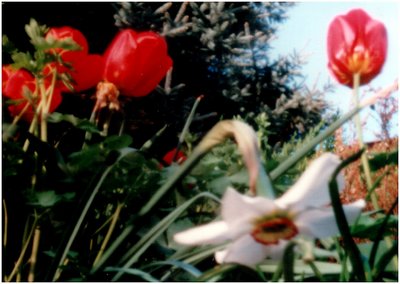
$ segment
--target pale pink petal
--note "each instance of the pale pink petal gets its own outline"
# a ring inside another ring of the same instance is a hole
[[[277,205],[283,208],[290,209],[295,212],[301,211],[308,207],[319,207],[330,203],[329,188],[328,184],[334,171],[339,165],[341,161],[339,157],[331,153],[325,153],[311,163],[297,182],[282,196],[274,201]],[[340,189],[343,189],[344,185],[344,179],[342,175],[338,175],[338,184]]]
[[[229,233],[228,235],[229,228],[226,222],[222,221],[216,221],[208,224],[199,226],[176,234],[174,236],[174,241],[181,244],[188,245],[214,244],[220,243],[229,239]]]
[[[236,263],[248,266],[253,266],[258,263],[264,260],[267,256],[269,251],[268,246],[263,245],[255,241],[251,236],[252,235],[247,234],[238,239],[228,246],[226,250],[216,252],[215,256],[217,263]]]
[[[295,222],[300,234],[311,236],[317,238],[325,238],[331,236],[337,235],[339,232],[333,210],[330,206],[325,208],[313,209],[305,211],[300,213]],[[361,211],[365,206],[365,200],[359,200],[357,201],[343,206],[348,223],[351,224],[354,222],[359,215]]]
[[[260,215],[264,215],[275,210],[277,207],[274,202],[275,201],[262,197],[251,197],[243,195],[239,193],[234,189],[229,187],[226,191],[222,199],[222,204],[221,211],[222,219],[228,223],[230,227],[233,227],[245,225],[245,223],[251,223],[252,219],[259,217]]]

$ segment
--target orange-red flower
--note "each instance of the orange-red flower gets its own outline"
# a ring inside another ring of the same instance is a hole
[[[66,50],[59,48],[51,50],[59,54],[64,62],[68,63],[70,68],[66,66],[54,63],[48,65],[49,69],[44,72],[48,73],[51,68],[57,68],[58,73],[69,73],[73,80],[73,87],[77,92],[94,87],[102,79],[103,59],[101,55],[95,54],[89,54],[89,49],[87,41],[84,35],[79,30],[66,26],[65,27],[51,28],[46,35],[46,38],[52,38],[58,40],[70,38],[82,48],[79,50]],[[63,91],[68,91],[67,87],[63,87]]]
[[[329,64],[328,65],[329,69],[336,79],[342,84],[352,87],[354,74],[360,74],[360,84],[368,84],[381,70],[386,58],[387,48],[387,35],[385,27],[381,22],[373,19],[364,11],[360,9],[353,9],[345,15],[337,16],[329,26],[327,43]]]
[[[115,84],[121,95],[136,97],[146,96],[158,85],[172,65],[172,61],[167,52],[167,44],[164,38],[156,33],[152,32],[137,32],[131,29],[125,29],[118,33],[107,49],[105,55],[105,61],[103,79],[108,82]]]

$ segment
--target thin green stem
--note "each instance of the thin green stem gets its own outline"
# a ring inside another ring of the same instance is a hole
[[[187,134],[189,130],[190,125],[193,120],[196,110],[200,102],[204,96],[205,95],[201,95],[197,97],[189,115],[186,121],[183,129],[179,138],[178,144],[174,155],[172,161],[175,161],[177,157],[179,149],[184,141],[185,137]]]
[[[364,152],[361,157],[361,161],[363,170],[365,176],[367,187],[367,191],[370,195],[371,201],[375,210],[380,210],[380,206],[379,206],[376,194],[374,191],[372,191],[374,185],[372,179],[371,172],[366,152]],[[356,108],[360,107],[359,98],[360,74],[356,73],[353,77],[353,97]],[[360,116],[358,113],[355,116],[355,122],[357,131],[357,135],[360,148],[364,148],[363,134]],[[385,237],[384,239],[388,248],[392,247],[392,241],[389,237]],[[397,258],[393,258],[393,263],[397,268],[398,262]]]
[[[5,199],[3,199],[3,208],[4,212],[3,217],[4,217],[3,230],[3,247],[5,248],[7,246],[8,230],[8,215],[6,203]]]
[[[272,181],[276,179],[283,174],[294,165],[302,158],[304,157],[313,149],[319,144],[330,136],[340,127],[349,120],[362,109],[360,107],[356,107],[334,122],[324,131],[320,133],[309,142],[280,164],[275,169],[270,172],[270,177]]]
[[[318,268],[313,261],[312,261],[308,262],[308,263],[313,271],[315,275],[318,279],[320,282],[324,282],[325,281],[323,275],[319,270]]]
[[[94,267],[98,262],[102,256],[109,241],[117,223],[122,207],[123,209],[124,204],[122,203],[118,203],[117,207],[113,215],[112,220],[106,235],[103,241],[100,249],[97,255],[93,264]]]
[[[28,277],[28,282],[34,282],[35,278],[35,271],[37,259],[38,252],[40,240],[41,231],[38,225],[35,230],[35,231],[32,244],[32,249],[31,256],[29,261],[30,263],[30,267]]]
[[[65,246],[59,261],[57,269],[52,279],[53,282],[58,278],[63,269],[62,266],[72,245],[85,218],[92,204],[104,181],[113,168],[122,158],[128,154],[133,152],[135,150],[129,149],[125,149],[123,152],[122,149],[117,161],[112,165],[107,167],[105,171],[104,171],[92,192],[87,201],[79,217]]]
[[[368,161],[366,152],[364,152],[361,157],[361,161],[368,189],[372,188],[373,184],[372,179],[370,167]],[[358,108],[360,104],[359,99],[360,74],[356,73],[358,74],[354,74],[353,81],[353,98],[355,106]],[[356,127],[357,137],[360,148],[364,148],[365,146],[363,138],[362,124],[361,122],[360,115],[357,113],[354,118],[354,120]],[[380,210],[376,195],[373,192],[371,195],[371,200],[375,210]]]
[[[47,101],[49,97],[47,94],[43,79],[36,79],[39,80],[39,88],[41,96],[40,97],[40,101],[41,102],[38,104],[42,106],[40,110],[37,111],[40,113],[40,137],[42,141],[47,142],[47,114],[46,109]]]
[[[35,219],[33,223],[32,228],[24,244],[18,259],[15,264],[13,269],[9,276],[5,276],[5,280],[6,282],[10,282],[14,277],[19,270],[20,266],[22,265],[23,259],[27,250],[29,246],[30,241],[34,234],[39,217],[36,215],[35,214]]]
[[[224,273],[226,273],[231,270],[237,267],[237,265],[235,264],[224,264],[215,267],[209,270],[204,273],[197,279],[196,280],[200,282],[211,281],[213,280],[213,278]]]

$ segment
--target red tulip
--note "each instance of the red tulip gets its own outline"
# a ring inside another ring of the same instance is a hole
[[[71,38],[71,39],[82,48],[79,50],[64,50],[60,48],[55,49],[54,52],[61,54],[61,56],[64,61],[68,61],[72,58],[74,58],[78,55],[86,55],[89,49],[87,41],[85,37],[79,30],[66,26],[64,27],[54,27],[49,30],[46,35],[46,39],[52,38],[56,40]]]
[[[176,153],[177,149],[172,149],[164,155],[163,160],[167,165],[171,165],[174,161],[175,162],[180,164],[186,160],[186,156],[185,155],[182,151],[178,151],[177,155]],[[175,160],[173,160],[175,156],[176,154],[176,156]]]
[[[353,85],[353,74],[360,74],[360,84],[367,84],[380,72],[385,61],[387,49],[387,36],[385,26],[380,22],[371,18],[367,13],[360,9],[354,9],[345,15],[337,16],[332,22],[329,27],[328,34],[328,43],[327,41],[329,63],[328,67],[331,72],[340,83],[352,87]]]
[[[105,55],[105,64],[104,68],[103,79],[116,85],[121,94],[127,96],[138,97],[145,96],[153,90],[154,90],[161,80],[172,66],[172,61],[167,52],[167,45],[165,39],[159,35],[153,32],[136,32],[130,29],[125,29],[117,34],[107,49]]]
[[[40,102],[40,97],[33,97],[29,98],[24,95],[25,89],[28,89],[32,95],[35,91],[36,84],[35,83],[35,79],[32,74],[25,70],[21,69],[11,72],[11,73],[6,70],[10,68],[7,66],[3,66],[2,71],[3,76],[7,73],[8,78],[4,84],[3,80],[3,95],[8,98],[15,101],[15,104],[11,104],[8,108],[12,116],[18,116],[30,101],[36,108]],[[54,89],[49,109],[49,112],[53,112],[60,104],[62,100],[61,94],[59,89]],[[34,116],[34,108],[30,105],[23,115],[21,119],[31,122]],[[48,87],[49,83],[45,83],[46,87]]]
[[[80,31],[69,27],[62,27],[58,28],[51,28],[46,35],[46,39],[51,37],[58,40],[63,39],[70,38],[78,44],[81,48],[81,50],[64,50],[60,48],[54,49],[53,51],[60,54],[61,58],[73,68],[69,68],[65,66],[54,63],[48,65],[48,69],[45,72],[46,76],[52,68],[57,68],[58,73],[69,73],[73,80],[72,84],[74,87],[75,91],[82,91],[94,87],[101,80],[103,67],[103,60],[102,56],[95,54],[88,54],[88,44],[86,39]],[[67,87],[62,87],[62,91],[68,91]]]

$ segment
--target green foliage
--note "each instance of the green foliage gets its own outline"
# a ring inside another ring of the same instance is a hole
[[[45,34],[49,29],[44,25],[39,25],[37,21],[33,19],[31,19],[29,24],[25,25],[25,30],[30,39],[30,41],[36,51],[32,52],[23,52],[16,49],[13,43],[9,41],[7,36],[3,35],[3,43],[2,41],[3,50],[11,54],[11,57],[14,63],[12,64],[15,69],[23,68],[33,73],[38,78],[44,75],[42,73],[46,64],[53,62],[63,63],[59,55],[54,53],[50,52],[51,49],[60,48],[67,50],[79,50],[81,47],[70,38],[59,40],[50,37],[45,39]]]
[[[37,259],[34,281],[147,281],[151,282],[176,281],[293,281],[396,280],[397,268],[390,263],[397,252],[397,242],[389,246],[381,241],[383,236],[395,236],[398,220],[396,215],[365,212],[353,227],[348,227],[334,177],[330,185],[332,202],[341,236],[317,241],[297,239],[288,243],[282,261],[267,259],[254,268],[231,264],[216,265],[213,255],[228,244],[185,247],[174,242],[173,237],[176,233],[217,219],[220,212],[220,199],[229,185],[244,193],[248,191],[248,172],[236,144],[228,139],[205,154],[193,150],[204,129],[198,130],[199,117],[194,108],[190,115],[194,125],[186,124],[179,144],[188,157],[185,164],[162,165],[158,149],[169,126],[165,121],[152,132],[153,137],[138,147],[132,148],[139,138],[128,131],[129,115],[122,126],[109,124],[117,135],[100,132],[98,117],[89,119],[75,113],[53,113],[47,117],[50,135],[47,141],[41,140],[22,123],[15,124],[6,120],[3,126],[3,210],[4,255],[3,270],[7,281],[16,281],[18,272],[24,281],[34,255]],[[269,42],[291,3],[129,3],[122,3],[117,19],[122,24],[163,31],[169,42],[169,49],[176,59],[175,85],[160,92],[175,99],[185,93],[197,97],[199,91],[207,91],[209,95],[221,95],[243,108],[235,113],[237,119],[250,122],[257,132],[265,174],[270,176],[278,196],[294,184],[316,151],[332,150],[332,132],[353,117],[360,109],[355,109],[328,126],[328,121],[321,121],[321,112],[325,107],[321,99],[299,94],[290,73],[298,65],[283,58],[273,63],[268,57]],[[25,28],[35,52],[18,51],[3,35],[3,49],[11,54],[15,67],[30,70],[40,80],[45,63],[56,61],[62,63],[62,59],[48,51],[54,48],[76,50],[77,45],[70,40],[60,41],[43,37],[48,29],[32,20]],[[398,152],[380,153],[369,160],[375,171],[389,164],[396,165]],[[355,244],[353,237],[370,240],[365,244]],[[357,158],[352,157],[343,163],[336,173]],[[40,245],[36,255],[28,249],[35,247],[36,240]],[[183,63],[192,67],[194,75],[183,68]],[[263,14],[269,14],[269,20],[264,20]],[[276,141],[284,128],[281,141]],[[69,78],[64,77],[63,82],[68,85]],[[103,110],[110,118],[113,113]],[[73,141],[65,139],[70,134]],[[218,113],[219,120],[225,113]]]
[[[369,160],[370,166],[372,171],[376,171],[386,166],[391,165],[398,165],[398,150],[391,152],[386,152],[374,154]]]
[[[373,241],[378,237],[379,230],[384,222],[385,222],[384,230],[383,236],[392,235],[394,229],[398,228],[398,217],[394,215],[389,215],[389,220],[385,221],[385,216],[371,217],[371,212],[366,213],[361,215],[356,225],[357,226],[352,227],[352,236],[356,237],[369,239]]]
[[[65,121],[70,123],[75,127],[84,131],[92,133],[97,133],[99,134],[101,132],[95,124],[91,122],[87,119],[81,119],[71,114],[62,114],[57,112],[53,112],[47,117],[48,122],[53,123],[58,123],[62,121]],[[127,146],[130,144],[129,142]]]

